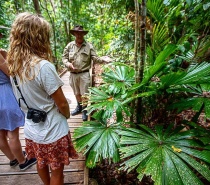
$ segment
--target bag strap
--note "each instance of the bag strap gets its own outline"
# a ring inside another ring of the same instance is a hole
[[[27,103],[26,102],[25,98],[23,96],[21,91],[17,82],[16,76],[14,76],[13,79],[16,86],[19,92],[20,92],[21,98],[20,98],[19,99],[19,105],[21,108],[20,104],[20,100],[22,99],[25,104],[26,105],[28,109],[30,109]]]

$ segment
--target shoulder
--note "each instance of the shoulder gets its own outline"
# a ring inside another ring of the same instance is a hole
[[[90,49],[94,48],[92,44],[93,43],[87,42],[85,42],[86,47],[89,47]]]
[[[41,69],[42,68],[44,67],[45,68],[50,67],[51,69],[51,67],[55,68],[55,66],[50,62],[46,60],[42,60],[42,62],[41,60],[39,64]]]
[[[58,74],[54,65],[55,64],[53,64],[46,60],[42,60],[40,63],[40,67],[39,74],[37,77],[38,79],[43,85],[45,89],[45,90],[49,95],[56,91],[58,88],[59,87],[63,85],[63,83]]]
[[[66,46],[67,49],[69,47],[75,45],[75,41],[73,41],[69,42]]]
[[[64,53],[68,53],[71,48],[73,48],[74,44],[75,46],[75,41],[71,41],[73,42],[70,42],[66,45],[64,49]]]
[[[46,60],[41,60],[43,61],[40,61],[38,69],[39,69],[41,73],[50,73],[52,71],[56,71],[56,69],[54,65],[55,64],[53,64],[50,62]]]

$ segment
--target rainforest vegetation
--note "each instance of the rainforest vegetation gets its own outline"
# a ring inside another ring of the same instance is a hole
[[[76,149],[86,155],[86,166],[92,171],[93,178],[98,180],[100,185],[124,184],[187,185],[208,184],[210,180],[210,48],[210,0],[32,0],[0,0],[0,28],[4,35],[3,41],[1,39],[0,47],[7,49],[9,40],[9,30],[12,22],[17,13],[25,11],[37,13],[44,17],[52,24],[52,47],[54,58],[54,63],[58,71],[64,69],[61,59],[63,50],[67,43],[74,39],[68,31],[76,24],[81,24],[89,32],[85,38],[94,45],[98,55],[109,55],[114,62],[102,66],[103,71],[101,75],[102,82],[97,86],[91,87],[86,97],[88,105],[87,109],[91,119],[75,130],[73,136]],[[102,173],[96,173],[95,169],[102,169]],[[108,177],[109,173],[113,178]],[[106,172],[106,176],[102,176]]]

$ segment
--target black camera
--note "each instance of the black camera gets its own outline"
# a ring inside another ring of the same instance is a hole
[[[29,108],[27,114],[27,119],[33,119],[31,120],[35,123],[38,123],[42,121],[43,122],[46,120],[47,114],[46,112],[38,110],[31,108]]]

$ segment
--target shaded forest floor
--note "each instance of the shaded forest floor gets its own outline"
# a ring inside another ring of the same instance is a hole
[[[109,164],[108,161],[104,160],[102,163],[95,168],[94,169],[90,169],[89,176],[89,178],[94,179],[97,181],[98,185],[153,185],[153,183],[150,178],[148,178],[144,177],[142,181],[140,182],[137,177],[139,175],[134,171],[133,171],[128,174],[125,172],[119,170],[120,166],[120,164],[119,163],[113,164]],[[93,185],[97,185],[95,184],[90,184]]]
[[[144,177],[141,182],[139,181],[137,177],[139,175],[134,171],[133,171],[128,174],[119,170],[120,165],[119,163],[108,165],[110,164],[106,161],[103,161],[100,165],[93,169],[90,169],[89,176],[89,178],[94,179],[94,183],[89,184],[92,185],[153,185],[154,183],[151,179],[150,177]],[[209,182],[201,177],[200,178],[204,185],[210,185],[210,182]]]

